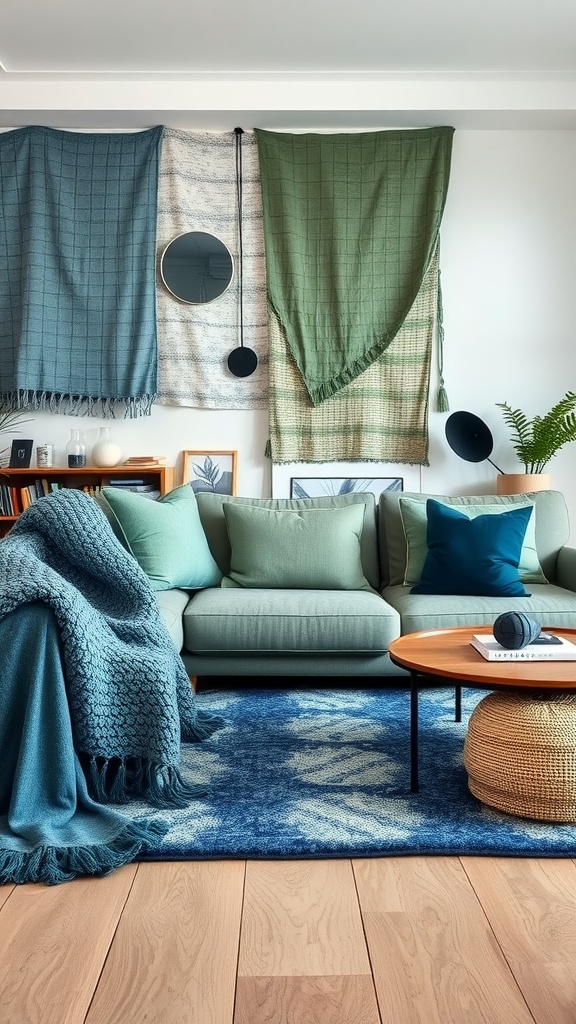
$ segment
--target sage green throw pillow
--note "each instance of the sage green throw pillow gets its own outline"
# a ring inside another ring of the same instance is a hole
[[[231,547],[230,578],[233,583],[247,588],[337,590],[371,589],[361,569],[360,543],[365,507],[363,503],[338,508],[277,511],[261,507],[224,502],[223,507]]]
[[[219,585],[222,575],[211,553],[199,516],[194,490],[187,484],[172,491],[155,501],[136,493],[109,486],[101,490],[117,521],[122,541],[135,558],[149,579],[153,589],[158,591],[176,588],[197,589]]]
[[[398,501],[406,540],[407,550],[406,570],[403,585],[413,586],[419,583],[428,552],[427,537],[427,514],[425,501],[401,497]],[[529,507],[533,509],[523,542],[518,569],[518,574],[522,583],[537,583],[544,584],[548,582],[541,568],[536,550],[535,529],[535,508],[531,501],[512,504],[460,504],[453,506],[445,503],[444,507],[454,509],[472,519],[480,515],[502,514],[511,510]]]

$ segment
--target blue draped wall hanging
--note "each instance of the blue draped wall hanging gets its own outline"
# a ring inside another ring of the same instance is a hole
[[[148,415],[157,393],[155,266],[158,172],[163,127],[135,133],[76,133],[35,126],[0,134],[0,408],[111,416],[116,402],[125,403],[126,416]]]

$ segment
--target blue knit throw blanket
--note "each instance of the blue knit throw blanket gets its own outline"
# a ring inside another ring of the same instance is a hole
[[[3,409],[24,408],[70,414],[114,416],[115,403],[124,403],[126,416],[148,415],[157,393],[156,290],[156,235],[158,174],[162,132],[161,126],[135,133],[81,133],[31,126],[0,134],[0,309],[0,403]]]
[[[137,795],[159,806],[182,806],[200,791],[185,784],[178,770],[181,741],[196,741],[208,736],[222,723],[197,707],[187,673],[163,623],[153,591],[140,567],[114,536],[106,518],[94,500],[75,489],[64,489],[32,504],[17,521],[9,535],[0,542],[0,619],[17,607],[32,602],[45,602],[52,610],[59,630],[67,693],[76,751],[80,755],[92,794],[99,801],[124,802]]]

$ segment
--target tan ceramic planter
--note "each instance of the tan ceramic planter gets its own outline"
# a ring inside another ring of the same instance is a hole
[[[552,485],[551,476],[549,473],[532,474],[510,474],[499,474],[496,479],[496,490],[498,495],[507,495],[525,493],[542,490],[550,489]]]

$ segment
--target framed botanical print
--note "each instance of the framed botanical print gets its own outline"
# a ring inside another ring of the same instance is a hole
[[[235,495],[236,491],[237,451],[230,451],[184,450],[183,455],[183,483],[189,483],[195,492],[201,491],[222,494]]]

